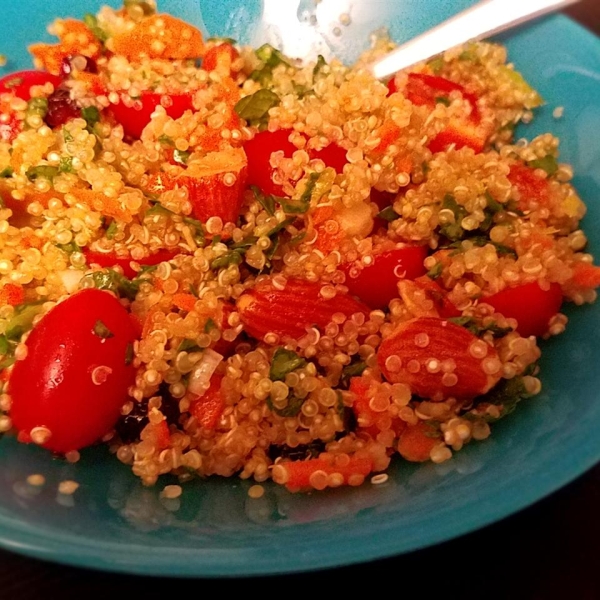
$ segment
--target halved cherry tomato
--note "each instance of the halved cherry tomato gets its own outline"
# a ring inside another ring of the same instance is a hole
[[[140,99],[141,107],[138,108],[126,106],[121,100],[116,104],[111,105],[111,111],[114,117],[123,127],[125,134],[132,138],[136,139],[140,138],[143,130],[150,121],[152,113],[161,102],[163,95],[152,92],[144,92]],[[169,96],[170,102],[169,106],[165,106],[165,111],[171,118],[176,119],[180,118],[186,110],[193,110],[192,96],[188,94],[175,94]]]
[[[440,317],[445,318],[452,318],[461,316],[461,311],[457,309],[455,305],[448,299],[448,292],[442,288],[439,284],[428,276],[424,275],[415,279],[415,283],[425,292],[427,298],[433,302],[435,309]]]
[[[402,279],[414,279],[426,273],[423,262],[427,255],[427,248],[423,246],[407,246],[385,252],[379,255],[375,256],[372,264],[363,268],[356,277],[351,277],[352,263],[345,264],[341,268],[346,274],[345,285],[349,288],[350,294],[355,295],[373,309],[385,308],[393,298],[398,298],[397,282]]]
[[[18,97],[26,101],[31,98],[31,87],[44,85],[49,82],[53,85],[55,89],[59,86],[62,80],[57,76],[44,71],[32,70],[26,70],[13,73],[5,76],[0,79],[0,94],[7,93],[13,93]]]
[[[37,435],[50,431],[50,436],[40,444],[53,451],[63,453],[90,445],[107,433],[117,421],[129,387],[135,381],[135,371],[128,358],[136,333],[127,311],[112,294],[94,289],[87,289],[78,292],[53,308],[33,329],[26,341],[28,352],[25,358],[15,363],[9,382],[12,402],[10,416],[21,440],[35,440]]]
[[[506,289],[480,301],[495,307],[496,311],[508,318],[513,318],[517,320],[518,324],[517,330],[522,336],[527,337],[533,335],[538,337],[542,336],[547,332],[550,319],[559,312],[562,301],[562,293],[560,285],[555,283],[551,284],[548,290],[543,290],[537,282],[533,282]]]
[[[249,186],[255,185],[265,194],[271,194],[277,196],[284,196],[282,186],[273,182],[272,176],[275,170],[270,164],[271,156],[274,152],[282,151],[285,158],[291,158],[297,147],[289,139],[291,130],[283,129],[274,132],[264,131],[257,133],[253,139],[245,143],[244,147],[248,160],[248,175],[247,182]]]
[[[293,130],[283,129],[274,132],[264,131],[257,133],[254,138],[246,143],[244,148],[248,157],[248,185],[255,185],[260,188],[263,193],[278,196],[284,196],[282,186],[273,182],[272,177],[275,170],[271,165],[271,155],[275,152],[282,151],[285,158],[291,158],[298,148],[288,139]],[[332,167],[337,173],[342,173],[344,165],[348,162],[346,155],[347,151],[334,142],[320,150],[309,149],[308,152],[310,159],[321,159],[327,167]]]
[[[112,253],[103,253],[85,249],[83,251],[88,265],[95,264],[105,268],[111,268],[119,265],[123,270],[123,274],[130,279],[136,276],[137,272],[131,267],[132,258],[128,257],[118,257]],[[179,252],[165,249],[161,249],[155,253],[137,261],[141,266],[153,266],[163,262],[168,261],[175,257]]]

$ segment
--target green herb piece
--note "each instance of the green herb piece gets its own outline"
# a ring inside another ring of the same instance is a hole
[[[391,222],[399,218],[400,218],[400,214],[396,213],[392,206],[388,206],[379,212],[376,216],[386,221]]]
[[[434,265],[426,274],[429,278],[434,279],[434,280],[440,277],[443,271],[443,266],[441,262],[439,262]]]
[[[72,134],[63,126],[62,130],[63,136],[65,143],[69,143],[74,141],[74,138]]]
[[[152,206],[145,212],[144,218],[154,215],[160,215],[171,216],[175,214],[170,210],[165,207],[159,202],[154,202]]]
[[[89,106],[81,109],[81,117],[86,121],[87,125],[87,130],[92,132],[94,127],[100,120],[100,112],[97,107],[93,106]]]
[[[204,230],[203,223],[199,220],[187,217],[183,217],[183,222],[189,226],[192,230],[193,236],[196,243],[200,247],[204,246],[205,242],[205,235]]]
[[[303,214],[308,210],[314,189],[321,174],[315,172],[310,174],[309,178],[304,191],[300,197],[296,200],[292,199],[288,200],[283,198],[279,199],[281,206],[286,213],[299,214]]]
[[[187,163],[191,154],[191,152],[187,151],[181,151],[177,149],[175,149],[173,153],[173,160],[178,163],[182,165],[187,165]]]
[[[279,223],[268,232],[267,233],[267,237],[271,238],[276,235],[281,231],[294,222],[295,222],[296,218],[294,217],[289,217]]]
[[[288,403],[286,407],[281,409],[275,407],[269,395],[266,399],[266,403],[268,407],[271,411],[279,416],[286,418],[290,418],[298,415],[306,399],[307,398],[299,398],[293,395],[288,398]]]
[[[454,197],[450,194],[446,194],[442,203],[442,210],[446,209],[451,210],[454,216],[454,222],[445,224],[440,229],[440,233],[450,240],[454,241],[462,239],[466,232],[461,225],[462,221],[468,214],[465,208],[457,203]]]
[[[558,163],[556,159],[553,155],[549,154],[544,157],[527,162],[531,168],[544,170],[548,176],[553,176],[558,170]]]
[[[44,178],[52,182],[54,178],[58,173],[58,168],[53,166],[47,165],[38,165],[40,166],[31,167],[26,171],[26,175],[29,180],[33,182],[39,178]]]
[[[31,98],[27,103],[26,115],[38,115],[43,119],[47,115],[48,109],[48,102],[47,98],[41,97],[37,98]]]
[[[88,13],[83,18],[84,23],[92,33],[100,42],[104,43],[108,38],[107,34],[99,27],[98,20],[96,16]]]
[[[73,158],[69,156],[63,156],[60,160],[58,168],[58,173],[75,173],[72,162],[73,162]]]
[[[0,173],[0,178],[7,178],[11,177],[14,173],[14,171],[12,167],[8,166],[3,169]]]
[[[439,96],[435,98],[435,102],[438,103],[442,104],[447,107],[450,106],[451,102],[449,98],[445,96]]]
[[[447,320],[455,324],[463,327],[478,337],[480,337],[486,333],[492,333],[493,337],[497,339],[505,336],[514,330],[510,327],[503,328],[498,326],[496,322],[492,321],[486,325],[480,325],[471,317],[454,317]]]
[[[357,361],[359,362],[352,363],[348,365],[343,368],[341,377],[340,381],[340,385],[346,389],[349,387],[351,378],[361,376],[367,367],[367,364],[363,361]]]
[[[325,59],[322,55],[318,55],[317,60],[313,69],[313,79],[316,77],[327,64],[326,60]]]
[[[73,241],[72,241],[67,244],[55,244],[58,248],[70,255],[71,254],[75,252],[81,252],[81,247]]]
[[[423,161],[421,165],[422,171],[425,176],[430,172],[431,168],[429,164],[425,161]]]
[[[96,271],[89,276],[93,282],[95,288],[99,289],[112,291],[122,297],[133,300],[139,290],[139,285],[140,281],[131,281],[122,275],[111,269],[106,269],[101,271]]]
[[[464,415],[462,415],[468,418],[482,418],[488,422],[494,422],[506,416],[514,411],[518,403],[522,400],[532,396],[527,390],[523,382],[523,377],[519,376],[508,380],[503,378],[487,395],[480,397],[480,402],[492,404],[501,407],[501,412],[499,417],[493,417],[486,413],[481,414],[476,407]]]
[[[241,264],[243,260],[243,256],[241,252],[235,250],[226,253],[223,255],[214,259],[211,263],[211,269],[216,270],[229,267],[231,265],[237,265]]]
[[[215,322],[212,318],[208,318],[205,324],[204,328],[204,332],[209,334],[212,330],[217,328],[217,326]]]
[[[263,208],[270,216],[274,216],[275,212],[275,200],[274,196],[270,195],[263,195],[260,189],[256,186],[251,186],[251,190],[253,194],[255,199]]]
[[[180,344],[178,348],[178,353],[183,351],[188,352],[195,352],[201,350],[201,349],[197,344],[195,340],[185,338]]]
[[[278,105],[281,102],[279,96],[270,90],[264,88],[251,95],[244,97],[236,103],[234,109],[239,116],[249,122],[251,125],[258,126],[264,125],[268,120],[268,113],[271,108]]]
[[[174,140],[170,137],[164,134],[163,134],[157,138],[157,141],[161,143],[162,144],[170,146],[174,146]]]
[[[279,246],[280,242],[279,238],[276,238],[272,243],[272,244],[264,253],[269,262],[269,266]]]
[[[93,331],[95,335],[103,339],[108,339],[114,337],[114,333],[100,320],[96,320]]]
[[[429,61],[428,65],[431,69],[436,76],[442,69],[444,65],[444,62],[443,57],[440,56]]]
[[[22,335],[32,328],[34,319],[43,309],[40,302],[23,304],[16,307],[14,316],[11,319],[8,324],[4,334],[7,340],[12,341],[19,341]]]
[[[113,220],[108,227],[106,231],[106,238],[110,240],[114,239],[115,236],[118,231],[118,227],[117,222]]]
[[[307,361],[303,358],[299,356],[296,352],[280,347],[278,347],[275,352],[272,359],[269,376],[272,381],[284,380],[287,374],[306,365]]]
[[[487,191],[485,192],[486,204],[486,208],[494,214],[503,211],[505,208],[503,204],[495,200],[491,194]]]
[[[0,335],[0,355],[5,355],[9,352],[10,346],[8,340],[5,335]]]

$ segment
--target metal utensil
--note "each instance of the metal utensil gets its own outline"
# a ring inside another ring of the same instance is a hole
[[[484,0],[398,47],[381,59],[371,65],[371,70],[376,78],[382,79],[408,67],[472,40],[478,40],[486,38],[577,2],[580,0]]]

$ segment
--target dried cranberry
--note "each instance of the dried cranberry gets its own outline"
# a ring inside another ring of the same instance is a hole
[[[69,90],[65,88],[59,87],[48,98],[48,110],[45,119],[46,124],[52,128],[58,127],[63,125],[70,120],[81,116],[81,112],[75,101],[71,99]]]
[[[143,401],[135,403],[131,412],[119,420],[115,427],[116,432],[124,443],[131,443],[139,440],[141,432],[148,423],[148,399],[144,399]],[[168,390],[169,388],[168,384],[162,383],[159,388],[158,393],[162,398],[161,406],[160,410],[165,417],[168,425],[177,424],[180,416],[178,401],[171,396]]]

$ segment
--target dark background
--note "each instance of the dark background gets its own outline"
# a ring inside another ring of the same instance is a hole
[[[600,598],[600,464],[564,489],[511,517],[476,532],[432,548],[397,557],[360,565],[315,573],[248,580],[204,581],[157,579],[99,573],[47,563],[0,551],[0,600],[112,598],[116,597],[173,599],[183,593],[199,598],[218,593],[220,597],[235,593],[269,597],[287,595],[290,588],[313,598],[339,594],[348,584],[368,590],[371,597],[383,594],[401,598],[438,596],[442,598],[481,599],[486,598],[591,600]],[[600,35],[600,0],[583,0],[566,12],[593,31]]]

